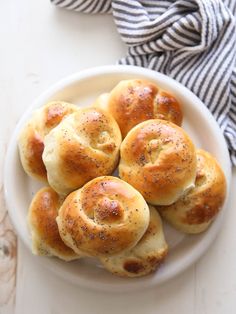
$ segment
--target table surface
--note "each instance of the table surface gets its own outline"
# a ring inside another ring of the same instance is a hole
[[[234,169],[229,206],[222,228],[217,238],[206,254],[196,263],[182,274],[160,287],[136,293],[117,294],[97,292],[72,285],[55,276],[38,264],[37,260],[18,240],[16,253],[16,241],[8,219],[6,215],[2,190],[2,170],[0,174],[0,305],[0,314],[37,314],[110,313],[158,313],[173,314],[178,313],[209,314],[236,313],[236,252],[235,248],[236,230],[235,226],[236,216],[235,206],[236,202],[236,169]],[[111,16],[105,15],[85,15],[54,8],[48,0],[10,0],[1,2],[0,9],[0,19],[2,23],[0,34],[1,45],[0,56],[0,143],[1,147],[0,164],[2,169],[8,141],[12,131],[18,119],[37,96],[52,84],[64,77],[82,69],[100,65],[113,64],[126,53],[126,47],[121,41],[114,24]]]

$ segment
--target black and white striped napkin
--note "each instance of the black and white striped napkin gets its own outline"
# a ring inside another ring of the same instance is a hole
[[[227,142],[232,162],[236,167],[236,16],[236,0],[50,0],[56,5],[64,8],[87,13],[112,13],[119,32],[123,40],[128,46],[128,54],[118,62],[122,64],[137,65],[158,71],[171,77],[185,85],[203,101],[212,113],[223,131]]]

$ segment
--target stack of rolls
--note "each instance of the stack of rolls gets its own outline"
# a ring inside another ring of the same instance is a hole
[[[100,95],[90,107],[84,108],[62,101],[53,101],[34,112],[31,118],[20,133],[19,140],[19,153],[23,168],[28,175],[48,184],[34,195],[28,211],[28,221],[32,242],[32,252],[37,255],[54,256],[66,261],[88,257],[97,259],[111,273],[125,277],[137,277],[146,275],[158,270],[168,254],[168,245],[166,241],[162,224],[162,218],[176,229],[186,233],[200,233],[208,228],[224,204],[226,185],[224,174],[220,166],[211,154],[201,149],[196,149],[190,137],[182,127],[183,114],[181,105],[171,93],[161,89],[153,82],[141,79],[120,81],[109,93]],[[112,175],[118,166],[119,178]]]

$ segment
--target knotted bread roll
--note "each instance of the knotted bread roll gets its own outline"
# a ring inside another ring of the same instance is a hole
[[[56,220],[58,213],[58,209],[63,204],[63,200],[52,188],[48,187],[44,187],[37,192],[34,197],[29,208],[28,217],[28,224],[31,231],[32,239],[32,252],[37,255],[52,256],[56,256],[66,261],[74,260],[79,258],[78,254],[77,254],[70,248],[65,245],[60,236],[57,225]]]
[[[186,233],[200,233],[207,229],[218,213],[223,205],[226,192],[226,182],[224,174],[214,157],[206,151],[199,149],[197,152],[197,175],[194,188],[184,195],[175,203],[169,206],[159,206],[157,207],[162,216],[170,223],[179,230]]]
[[[122,143],[120,151],[121,157],[119,167],[119,174],[121,178],[130,184],[135,188],[144,196],[145,200],[154,205],[168,205],[173,203],[188,189],[194,185],[196,174],[196,155],[195,148],[191,140],[184,130],[171,122],[156,119],[143,122],[134,127],[127,135]]]
[[[60,234],[64,242],[79,254],[84,253],[91,256],[106,256],[118,253],[135,246],[144,234],[149,224],[149,210],[148,206],[140,193],[127,183],[115,177],[106,176],[95,178],[89,182],[80,189],[69,194],[60,209],[57,219]]]
[[[120,127],[123,139],[129,131],[137,124],[150,119],[162,119],[170,121],[178,125],[181,125],[183,116],[181,108],[175,97],[159,88],[158,86],[151,82],[141,79],[134,79],[132,80],[124,80],[118,83],[109,94],[101,95],[96,101],[94,105],[108,111],[115,119]]]
[[[45,148],[43,154],[43,160],[47,170],[49,184],[59,193],[64,195],[80,187],[90,180],[98,176],[111,174],[117,166],[119,155],[119,150],[121,142],[121,134],[118,125],[111,115],[99,109],[85,108],[67,117],[45,137]]]
[[[163,263],[168,251],[168,246],[165,240],[164,234],[163,232],[161,219],[156,209],[150,206],[150,220],[148,228],[143,236],[134,248],[125,251],[119,254],[111,256],[100,258],[100,260],[106,269],[111,272],[117,275],[127,277],[138,277],[146,275],[157,270],[159,266]]]
[[[28,175],[33,177],[42,181],[47,181],[47,175],[45,166],[42,160],[42,155],[44,148],[44,138],[53,128],[59,124],[64,117],[78,110],[79,109],[75,105],[60,101],[54,101],[47,104],[41,108],[35,111],[29,121],[25,126],[21,132],[18,143],[20,155],[21,162],[23,167],[25,171]]]

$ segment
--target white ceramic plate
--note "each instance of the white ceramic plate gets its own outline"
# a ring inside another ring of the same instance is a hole
[[[174,80],[154,71],[132,66],[106,66],[79,72],[63,80],[48,90],[36,100],[31,108],[21,118],[10,141],[6,158],[4,173],[5,196],[10,216],[19,236],[30,250],[30,235],[27,227],[26,218],[28,207],[33,196],[40,186],[38,182],[31,179],[25,174],[20,163],[17,146],[17,139],[20,130],[29,118],[33,110],[52,100],[62,100],[74,103],[81,107],[90,105],[99,94],[110,91],[121,79],[144,78],[155,82],[162,88],[172,92],[183,106],[184,116],[183,128],[188,132],[196,146],[207,150],[215,156],[224,170],[229,188],[231,176],[231,166],[225,141],[219,128],[213,117],[200,100],[191,92]],[[170,248],[170,252],[163,266],[155,273],[145,277],[134,279],[126,279],[117,277],[104,270],[94,259],[86,259],[67,263],[55,258],[37,257],[43,264],[66,280],[77,284],[95,289],[121,291],[131,291],[148,288],[164,282],[181,272],[197,260],[207,249],[216,237],[222,223],[223,215],[226,210],[226,202],[223,209],[209,229],[201,235],[184,235],[174,230],[169,225],[164,225],[164,229]]]

